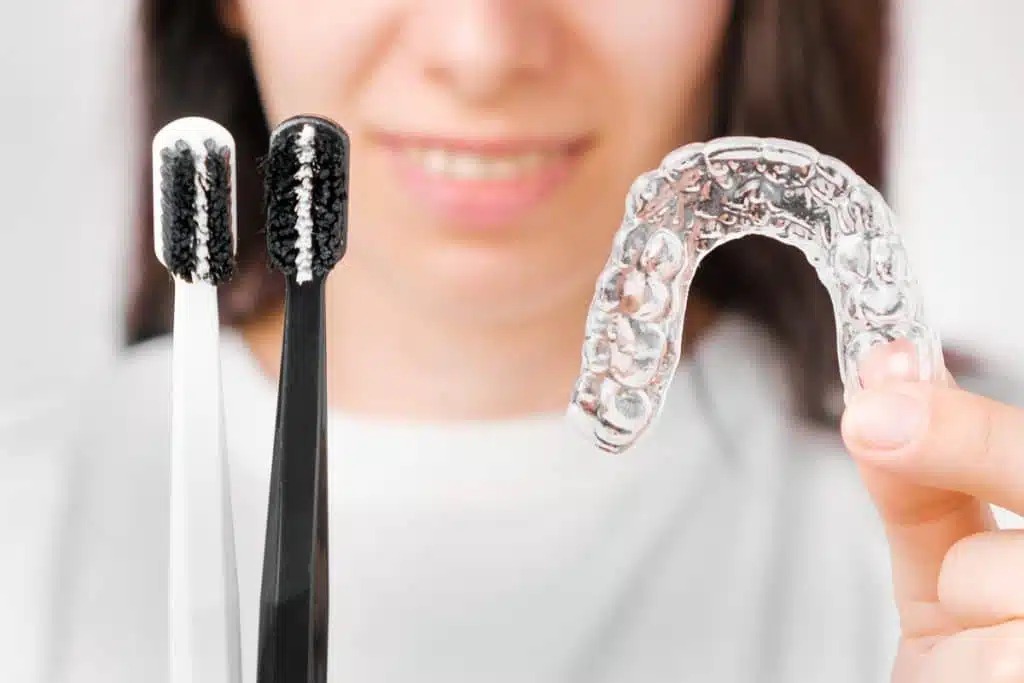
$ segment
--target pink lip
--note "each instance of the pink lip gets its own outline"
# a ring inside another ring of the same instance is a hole
[[[381,139],[389,152],[398,178],[413,197],[446,223],[465,229],[491,229],[508,225],[540,204],[565,182],[588,145],[581,138],[568,141],[499,139],[479,140],[395,136]],[[507,155],[531,153],[549,153],[553,157],[532,172],[512,178],[470,180],[453,178],[428,172],[422,165],[408,156],[407,149],[445,149],[485,155]]]

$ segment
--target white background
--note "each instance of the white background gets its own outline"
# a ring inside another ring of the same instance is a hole
[[[134,3],[129,0],[55,0],[7,4],[0,23],[0,159],[2,265],[0,278],[0,427],[13,411],[22,412],[61,384],[83,378],[93,366],[111,355],[119,338],[115,318],[120,295],[122,250],[127,247],[125,225],[130,205],[128,144],[134,137],[127,105],[130,87],[127,58],[128,24]]]
[[[948,341],[962,343],[1024,372],[1024,307],[1020,306],[1024,285],[1024,165],[1024,92],[1020,69],[1024,68],[1024,48],[1019,29],[1024,17],[1024,4],[1016,0],[893,0],[901,10],[898,23],[902,54],[897,56],[895,134],[891,163],[893,178],[892,201],[903,225],[914,268],[922,283],[930,316]]]

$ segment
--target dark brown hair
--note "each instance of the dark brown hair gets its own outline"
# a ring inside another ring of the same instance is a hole
[[[889,21],[887,0],[735,0],[720,70],[715,136],[729,134],[778,137],[803,142],[842,160],[875,187],[884,188],[884,92]],[[218,15],[218,0],[144,0],[142,12],[142,49],[147,96],[146,131],[150,136],[168,121],[184,115],[203,115],[224,124],[236,137],[238,165],[239,234],[238,271],[233,282],[223,290],[222,315],[228,324],[239,324],[281,303],[280,278],[270,277],[259,232],[263,223],[258,159],[265,153],[269,132],[245,41],[225,28]],[[826,399],[838,381],[834,313],[826,291],[800,251],[769,239],[749,237],[716,248],[701,265],[692,290],[715,308],[742,313],[766,325],[790,354],[793,384],[804,416],[817,420],[834,420]],[[144,173],[135,273],[137,280],[126,320],[129,344],[168,332],[171,316],[171,285],[165,272],[152,257],[149,180]]]

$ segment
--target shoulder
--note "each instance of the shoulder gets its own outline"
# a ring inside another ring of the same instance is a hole
[[[46,541],[45,560],[52,569],[39,574],[37,594],[43,597],[44,632],[37,637],[50,670],[59,680],[73,676],[71,670],[92,672],[86,680],[125,681],[152,671],[153,663],[163,661],[161,642],[166,557],[170,404],[170,343],[164,339],[131,348],[57,403],[0,436],[0,449],[44,452],[53,464],[47,480],[37,478],[34,489],[55,491],[51,524],[37,530]]]
[[[152,476],[153,465],[162,461],[168,451],[170,431],[171,387],[171,354],[169,341],[159,339],[128,349],[112,362],[95,373],[89,381],[69,392],[59,405],[37,416],[35,435],[25,435],[23,442],[47,440],[63,452],[63,457],[79,478],[78,486],[132,482],[141,489]]]
[[[135,637],[133,633],[151,633],[161,625],[146,623],[159,618],[163,592],[157,588],[165,564],[161,530],[166,526],[166,448],[169,423],[170,346],[161,340],[133,349],[85,382],[0,424],[0,456],[4,464],[4,477],[0,481],[0,498],[10,512],[3,530],[20,560],[0,570],[0,578],[12,570],[17,575],[0,583],[18,590],[0,592],[17,613],[29,615],[23,624],[23,647],[17,648],[17,657],[46,662],[47,670],[62,680],[71,674],[65,667],[88,670],[110,673],[109,681],[123,680],[110,643],[123,643],[133,654],[126,659],[159,661],[159,641]],[[117,624],[130,624],[124,631]]]
[[[166,443],[169,438],[171,398],[171,347],[169,339],[157,339],[127,350],[116,362],[97,376],[80,399],[81,418],[74,437],[82,447],[110,456],[130,450],[140,457],[147,449],[137,450],[147,444]]]
[[[171,394],[171,349],[169,340],[158,339],[128,350],[107,369],[98,374],[77,400],[78,415],[68,436],[68,447],[72,450],[82,490],[90,493],[102,507],[114,511],[114,505],[125,504],[138,510],[160,499],[167,481],[166,464],[169,457]]]
[[[93,374],[86,382],[62,389],[36,405],[24,407],[18,414],[0,422],[0,454],[8,464],[31,463],[37,468],[48,462],[64,473],[84,465],[83,460],[105,460],[129,452],[137,453],[138,446],[157,441],[166,433],[169,423],[170,352],[168,344],[158,341],[133,349]]]

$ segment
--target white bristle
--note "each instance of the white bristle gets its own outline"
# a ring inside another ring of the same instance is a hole
[[[296,259],[297,272],[296,280],[299,284],[313,279],[313,253],[312,236],[313,232],[312,207],[313,177],[313,163],[315,159],[314,138],[316,128],[306,123],[301,130],[297,140],[298,156],[300,167],[295,176],[299,183],[295,191],[297,199],[295,228],[298,234],[296,245],[298,252]]]
[[[207,205],[208,182],[206,164],[208,153],[205,145],[191,148],[195,157],[196,215],[197,231],[196,240],[196,266],[194,276],[197,280],[206,281],[209,275],[209,251],[208,244],[210,235],[209,230]]]

